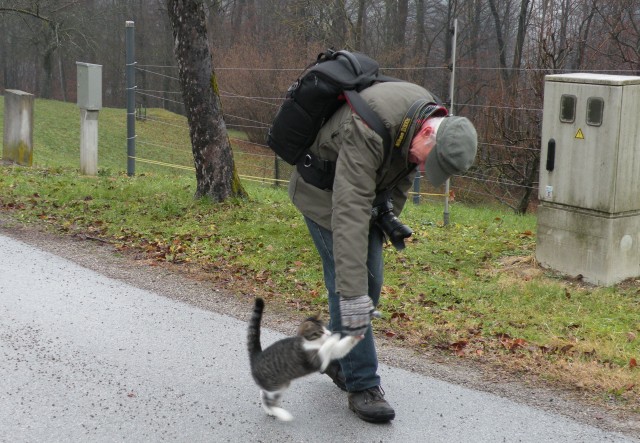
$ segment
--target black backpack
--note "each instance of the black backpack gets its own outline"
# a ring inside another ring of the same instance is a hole
[[[390,150],[391,136],[380,118],[360,96],[358,92],[367,88],[377,81],[401,81],[394,78],[380,75],[378,62],[363,54],[343,50],[337,51],[331,50],[318,55],[317,60],[307,67],[301,76],[289,87],[283,103],[277,113],[268,134],[267,145],[288,164],[295,165],[303,158],[314,141],[320,129],[342,104],[346,101],[368,126],[377,132],[384,141],[385,150]]]

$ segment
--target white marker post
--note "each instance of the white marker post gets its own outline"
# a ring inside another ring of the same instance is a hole
[[[76,62],[77,66],[77,103],[80,110],[80,170],[82,174],[89,175],[97,175],[98,155],[98,115],[99,111],[102,107],[102,66],[95,64]]]
[[[33,151],[33,121],[34,99],[34,95],[18,90],[6,89],[4,95],[4,122],[3,145],[2,157],[4,162],[27,166],[32,166]]]

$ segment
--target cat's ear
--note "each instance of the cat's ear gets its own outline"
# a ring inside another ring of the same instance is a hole
[[[308,328],[308,321],[303,321],[298,327],[297,335],[302,336],[304,336]]]

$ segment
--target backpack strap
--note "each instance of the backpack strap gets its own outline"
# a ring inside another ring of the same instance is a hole
[[[391,138],[389,132],[381,118],[378,115],[366,102],[357,91],[348,90],[343,92],[349,105],[354,112],[359,115],[362,120],[382,138],[385,152],[384,153],[385,162],[391,147]]]
[[[318,158],[315,154],[308,150],[302,160],[296,164],[296,168],[305,181],[321,189],[330,190],[332,189],[335,172],[335,162]],[[383,165],[386,164],[391,152],[391,137],[383,121],[378,115],[355,90],[343,90],[346,100],[353,112],[359,115],[362,120],[382,138],[384,150]]]
[[[356,91],[346,90],[344,94],[351,109],[360,116],[362,120],[382,138],[384,147],[383,168],[390,160],[392,149],[392,139],[382,120],[377,114]],[[335,162],[318,158],[308,150],[302,161],[296,163],[296,168],[305,181],[321,189],[331,190],[335,174]],[[399,132],[393,146],[400,147],[404,143],[410,127],[418,115],[428,116],[441,107],[425,99],[415,101],[405,115]]]

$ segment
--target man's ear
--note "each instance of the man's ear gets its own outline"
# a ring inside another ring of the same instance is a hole
[[[428,136],[432,134],[434,132],[434,128],[427,122],[424,123],[420,130],[420,134],[424,136]]]

